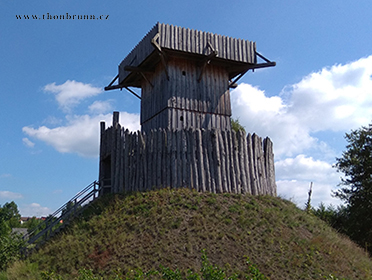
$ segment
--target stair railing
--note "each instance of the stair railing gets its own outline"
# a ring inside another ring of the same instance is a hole
[[[26,240],[28,244],[41,243],[49,239],[54,231],[58,229],[57,225],[61,226],[67,223],[73,217],[78,215],[82,211],[83,207],[87,205],[98,197],[99,191],[99,183],[96,181],[94,181],[78,193],[66,203],[59,208],[52,214],[48,216],[46,220],[34,228],[28,233],[23,236],[23,239]]]

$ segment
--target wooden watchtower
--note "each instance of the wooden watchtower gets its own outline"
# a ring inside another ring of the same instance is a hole
[[[229,89],[235,87],[237,82],[248,70],[266,67],[275,66],[275,62],[271,62],[256,51],[256,44],[250,41],[164,24],[158,22],[124,59],[120,64],[118,74],[105,90],[120,89],[124,88],[135,94],[129,87],[141,88],[141,103],[141,130],[147,133],[154,129],[160,128],[174,130],[191,128],[200,129],[210,129],[231,130],[230,118],[231,114],[230,93]],[[264,63],[257,63],[257,57],[261,58]]]

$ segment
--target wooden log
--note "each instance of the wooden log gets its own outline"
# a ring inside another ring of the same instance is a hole
[[[216,181],[216,193],[221,193],[223,192],[222,187],[222,182],[221,167],[221,163],[219,147],[219,137],[220,131],[219,129],[215,130],[217,129],[213,130],[211,134],[212,138],[212,143],[213,151],[214,157],[213,155],[215,169]]]
[[[177,182],[177,136],[175,132],[175,131],[171,130],[173,131],[170,131],[171,140],[170,138],[171,144],[171,186],[172,188],[176,188]]]
[[[227,164],[229,169],[230,179],[229,188],[229,192],[233,193],[236,192],[237,187],[235,169],[234,165],[233,150],[233,146],[232,133],[231,131],[227,131],[226,135],[227,137]]]
[[[199,171],[200,167],[198,167],[199,163],[197,159],[197,151],[198,147],[196,137],[197,137],[196,133],[197,133],[195,129],[190,129],[190,144],[189,148],[191,151],[191,155],[192,175],[191,177],[192,181],[192,188],[198,191],[200,191],[199,177]]]
[[[166,166],[164,167],[166,170],[166,187],[171,187],[171,181],[172,175],[171,177],[172,171],[172,142],[171,131],[167,129],[165,132],[166,132],[166,161],[165,159]]]
[[[203,150],[202,135],[202,131],[201,129],[197,129],[195,133],[196,133],[196,155],[198,167],[197,167],[199,178],[199,191],[205,192],[206,190],[206,172],[204,163],[205,161]]]
[[[119,188],[118,192],[123,192],[124,190],[124,128],[121,128],[120,131],[120,158],[119,177]]]
[[[139,186],[140,176],[140,169],[141,171],[140,164],[140,155],[139,148],[140,150],[139,141],[139,136],[140,132],[138,130],[135,134],[134,132],[134,139],[135,147],[134,151],[135,155],[135,163],[133,172],[135,173],[135,178],[134,189],[135,191],[139,191],[140,190]]]
[[[193,189],[195,184],[194,182],[195,176],[193,166],[194,163],[193,156],[192,135],[193,133],[191,128],[190,128],[185,131],[186,139],[186,148],[187,168],[187,174],[188,172],[187,181],[187,186],[189,189]]]
[[[241,175],[239,163],[239,148],[235,131],[232,131],[232,133],[233,157],[234,166],[236,177],[236,189],[235,193],[241,193]]]
[[[148,143],[148,136],[146,132],[142,132],[143,141],[143,145],[144,147],[142,155],[143,159],[143,182],[143,190],[145,191],[149,189],[148,182],[148,175],[149,177],[148,170],[148,162],[149,158],[148,153],[149,148]]]
[[[188,187],[188,184],[190,176],[187,171],[188,171],[188,165],[189,163],[187,159],[187,147],[186,132],[183,128],[181,131],[181,155],[182,176],[181,185],[183,187]]]
[[[267,180],[265,167],[264,160],[265,160],[264,155],[262,143],[262,139],[263,138],[259,137],[258,145],[259,157],[259,161],[258,159],[259,165],[260,181],[262,189],[262,193],[266,195],[267,193],[268,195]]]
[[[250,174],[249,159],[248,147],[247,138],[245,137],[243,137],[244,139],[243,149],[244,159],[245,172],[246,180],[246,185],[247,183],[246,189],[247,193],[252,194],[252,190]],[[244,136],[244,132],[243,135]]]
[[[129,189],[129,176],[128,172],[129,164],[129,149],[128,145],[129,137],[129,131],[128,129],[124,131],[123,147],[124,165],[123,171],[124,175],[124,188],[123,186],[124,191],[128,191]]]
[[[162,167],[163,169],[162,162],[162,152],[163,148],[162,137],[162,131],[160,128],[155,135],[156,143],[156,159],[155,163],[156,165],[156,186],[157,188],[162,187],[163,182],[162,181]]]
[[[214,169],[210,167],[210,158],[211,156],[209,146],[210,148],[209,135],[209,130],[202,130],[202,139],[204,164],[205,164],[206,189],[207,192],[212,192],[212,179],[213,175],[212,169]]]
[[[241,130],[239,130],[237,134],[238,152],[239,160],[239,164],[241,183],[241,192],[243,193],[247,193],[248,191],[247,186],[247,182],[246,169],[247,171],[246,161],[245,159],[246,155],[244,152],[244,146],[246,146],[246,140],[245,142],[244,132]]]
[[[121,146],[122,148],[121,141],[121,129],[119,124],[117,124],[116,129],[116,140],[115,159],[115,179],[114,192],[117,193],[120,191],[120,171],[121,153]]]
[[[225,131],[221,131],[218,135],[219,139],[218,137],[220,155],[221,167],[221,188],[222,192],[228,192],[228,189],[227,184],[228,186],[227,179],[227,175],[228,171],[226,168],[226,155],[225,136]]]
[[[144,158],[144,148],[145,150],[144,141],[143,133],[140,131],[138,131],[138,135],[139,155],[139,168],[138,166],[139,180],[138,187],[139,191],[144,191],[144,179],[145,175]]]
[[[115,111],[114,113],[113,111],[113,128],[115,129],[119,128],[117,127],[120,126],[119,121],[119,112]]]
[[[133,134],[131,131],[128,135],[128,142],[127,140],[128,146],[128,166],[127,170],[128,172],[129,182],[127,190],[129,191],[133,191],[133,152]]]
[[[252,135],[249,133],[247,136],[247,146],[249,162],[249,171],[251,182],[251,191],[253,195],[257,195],[259,194],[257,178],[256,171],[256,164],[255,160]]]
[[[271,140],[267,137],[264,140],[264,148],[266,172],[267,176],[269,192],[270,195],[275,196],[277,195],[276,188],[275,176],[275,172],[273,148],[273,144]]]
[[[157,129],[153,129],[151,132],[151,157],[150,161],[151,165],[151,170],[150,174],[151,174],[150,180],[151,184],[150,182],[151,189],[155,189],[156,187],[156,175],[157,171],[156,160],[157,156],[156,153],[157,149],[156,147],[157,143],[156,139]]]
[[[254,134],[252,136],[252,140],[253,156],[254,160],[255,176],[257,181],[258,195],[262,195],[263,193],[263,191],[261,181],[261,172],[260,155],[259,144],[260,140],[258,135]]]

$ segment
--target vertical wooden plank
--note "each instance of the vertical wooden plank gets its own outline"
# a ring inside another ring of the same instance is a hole
[[[200,191],[199,178],[198,172],[199,172],[197,156],[197,150],[196,131],[194,128],[190,128],[189,131],[189,139],[188,150],[190,150],[190,155],[191,175],[191,188],[196,189],[194,190]]]
[[[187,153],[187,147],[186,134],[184,129],[182,129],[180,134],[181,138],[180,140],[181,142],[181,161],[180,159],[182,173],[181,176],[181,187],[187,187],[187,184],[189,176],[187,173],[188,167],[187,169],[188,164],[187,157],[186,159]]]
[[[156,135],[158,131],[157,129],[153,129],[151,134],[152,152],[151,161],[152,165],[151,170],[151,189],[153,189],[157,188],[156,180],[157,178],[157,168],[156,164],[157,156],[157,146]]]
[[[222,184],[221,165],[220,151],[219,147],[220,147],[219,143],[220,135],[219,137],[220,131],[219,129],[216,129],[212,131],[212,143],[214,156],[214,160],[216,180],[216,191],[217,193],[221,193],[223,192],[222,188]]]
[[[242,132],[240,129],[237,136],[238,138],[238,143],[239,157],[239,161],[241,177],[241,192],[244,193],[250,192],[250,190],[248,190],[247,176],[246,173],[248,170],[246,163],[246,153],[244,152],[244,148],[246,145],[246,141],[243,130]]]
[[[138,136],[138,143],[139,149],[138,147],[139,159],[139,164],[138,171],[139,175],[138,190],[140,191],[144,191],[144,174],[145,176],[144,160],[143,156],[144,150],[144,144],[143,133],[140,131],[137,132]]]
[[[244,139],[243,147],[244,161],[245,170],[246,182],[246,189],[247,193],[252,194],[252,190],[250,174],[249,165],[249,159],[248,144],[247,139],[244,134],[243,132],[242,135]]]
[[[274,159],[273,148],[273,144],[270,139],[270,138],[266,137],[264,140],[264,146],[265,166],[267,178],[267,181],[268,193],[273,196],[277,195],[276,191],[275,172]]]
[[[135,184],[134,189],[135,187],[135,191],[140,191],[140,181],[141,165],[140,148],[140,135],[139,137],[140,132],[138,131],[134,134],[135,138],[135,164],[134,171],[136,175],[135,178]]]
[[[195,184],[193,180],[195,175],[194,176],[193,169],[193,159],[192,152],[193,154],[192,137],[192,132],[191,128],[189,128],[184,130],[185,138],[185,147],[186,163],[187,161],[186,168],[185,177],[186,181],[186,185],[189,189],[193,189]]]
[[[135,152],[134,154],[135,146],[135,142],[134,138],[135,138],[134,134],[136,133],[132,132],[130,134],[130,175],[130,191],[135,191],[135,170],[134,165],[135,167]]]
[[[116,176],[115,172],[116,154],[116,129],[113,128],[111,131],[112,135],[111,136],[111,173],[111,192],[114,192],[115,180]]]
[[[253,195],[258,195],[259,193],[259,189],[257,177],[256,167],[257,165],[254,154],[254,147],[253,138],[251,134],[249,133],[247,136],[247,146],[249,162],[249,171],[251,182],[251,191]]]
[[[211,170],[209,162],[210,155],[209,150],[210,145],[209,138],[209,131],[207,130],[202,130],[202,146],[204,163],[205,169],[204,167],[205,173],[205,191],[213,192],[212,191],[212,187]]]
[[[163,132],[161,128],[157,131],[157,132],[155,136],[156,142],[156,186],[157,188],[162,187],[163,184],[162,179],[162,163],[163,165],[162,159],[163,145],[162,136]]]
[[[202,133],[202,129],[196,129],[195,134],[196,139],[195,137],[196,144],[195,142],[196,150],[196,161],[198,173],[198,179],[199,189],[197,190],[204,192],[206,191],[206,186],[205,177],[206,179],[205,171],[205,167],[204,163],[205,159],[203,153]]]
[[[267,194],[267,183],[266,172],[264,162],[264,158],[262,142],[262,138],[260,136],[259,138],[259,153],[260,151],[259,158],[260,162],[261,176],[260,180],[262,185],[263,193],[263,194]]]
[[[164,155],[164,168],[163,166],[165,173],[165,186],[167,187],[171,187],[171,148],[170,133],[169,129],[165,129],[164,132],[164,143],[165,145],[164,150],[165,148]]]
[[[171,136],[170,140],[171,145],[170,150],[171,148],[171,182],[170,186],[173,188],[177,187],[176,186],[177,178],[177,167],[176,154],[177,150],[176,133],[172,130],[169,135]]]
[[[259,137],[255,134],[253,134],[252,137],[252,142],[253,156],[254,164],[255,176],[257,184],[258,195],[262,195],[263,194],[261,180],[260,172],[259,153],[259,144],[258,146],[259,141]]]
[[[233,154],[233,158],[234,166],[236,177],[236,193],[241,193],[241,175],[239,163],[238,147],[237,138],[235,131],[232,131],[232,136]]]
[[[120,131],[120,158],[119,177],[119,188],[118,192],[120,192],[120,193],[124,191],[124,136],[124,128],[121,128]]]
[[[222,192],[229,192],[228,189],[228,181],[227,174],[226,161],[226,156],[225,135],[225,131],[221,131],[218,133],[219,139],[219,148],[220,152],[221,170],[221,188]]]
[[[230,146],[229,142],[230,140],[229,134],[230,136],[230,132],[226,130],[227,131],[222,131],[222,135],[224,143],[225,157],[225,162],[226,184],[226,188],[225,186],[226,192],[232,193],[231,192],[232,183],[231,172],[230,159],[231,155]]]

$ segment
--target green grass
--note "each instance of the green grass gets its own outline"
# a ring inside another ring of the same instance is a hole
[[[246,256],[259,272],[271,279],[372,279],[372,261],[364,251],[346,238],[340,235],[319,219],[299,209],[291,202],[278,198],[263,196],[200,193],[184,189],[163,189],[142,193],[132,193],[123,195],[107,196],[94,202],[84,214],[61,233],[42,247],[37,253],[32,254],[26,262],[17,262],[7,270],[8,279],[32,279],[32,277],[19,276],[16,271],[30,271],[31,276],[36,270],[60,275],[67,279],[79,278],[79,271],[84,269],[107,279],[118,271],[123,275],[128,275],[137,269],[144,271],[159,270],[160,266],[174,271],[179,270],[184,277],[188,269],[199,272],[202,266],[201,251],[206,249],[210,263],[223,269],[229,275],[237,274],[239,279],[247,269]]]

